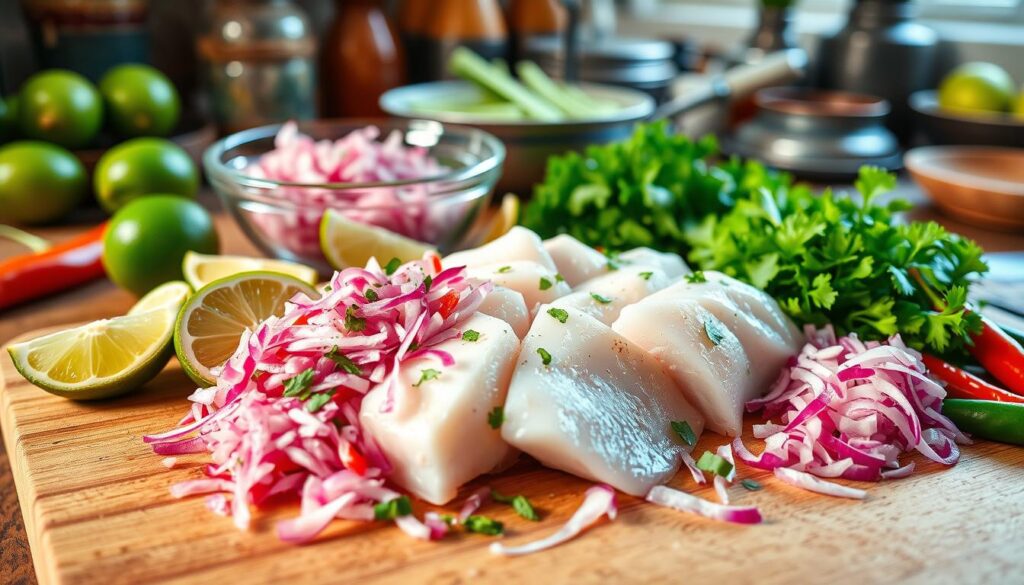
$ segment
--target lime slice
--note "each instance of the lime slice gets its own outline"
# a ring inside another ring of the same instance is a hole
[[[220,255],[207,255],[189,251],[183,258],[182,271],[187,282],[196,290],[216,280],[244,272],[262,271],[279,273],[289,275],[309,284],[315,284],[318,280],[318,274],[316,270],[308,266],[288,261],[251,257]]]
[[[396,257],[403,262],[420,259],[425,252],[434,249],[430,245],[414,240],[377,226],[357,222],[334,210],[328,210],[324,215],[320,225],[320,244],[322,252],[330,265],[336,269],[351,267],[364,267],[371,257],[375,257],[382,265]]]
[[[180,311],[174,330],[174,348],[184,370],[199,386],[213,386],[215,382],[210,370],[225,363],[235,352],[245,329],[254,330],[263,321],[273,315],[281,316],[284,311],[284,303],[300,291],[314,298],[319,297],[311,286],[291,276],[272,272],[245,272],[212,282],[195,293]]]
[[[147,311],[98,321],[9,346],[8,350],[18,371],[32,383],[53,394],[77,400],[88,400],[105,398],[125,393],[140,387],[158,374],[171,356],[172,339],[178,306],[170,304]]]
[[[176,313],[192,293],[192,288],[186,283],[182,281],[172,281],[163,284],[154,289],[141,298],[129,311],[128,316],[162,307],[170,306]]]
[[[485,238],[484,243],[490,242],[502,236],[518,223],[520,207],[520,203],[519,198],[514,194],[508,193],[503,197],[500,209],[492,221],[491,229]]]

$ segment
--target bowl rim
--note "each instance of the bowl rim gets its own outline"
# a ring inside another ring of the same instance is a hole
[[[646,93],[635,89],[608,84],[583,82],[578,84],[579,87],[630,98],[631,103],[623,107],[613,115],[601,118],[587,119],[569,119],[557,122],[547,122],[532,120],[489,120],[458,112],[420,112],[413,109],[408,94],[415,95],[427,89],[444,88],[460,89],[477,87],[474,83],[464,80],[443,80],[407,85],[389,89],[381,95],[378,101],[380,108],[389,115],[405,119],[429,119],[448,124],[470,125],[474,127],[489,129],[511,128],[524,129],[559,127],[564,128],[597,126],[644,120],[655,112],[656,106],[654,98]]]
[[[1024,129],[1024,119],[1019,119],[1010,113],[1000,112],[979,112],[975,115],[947,111],[938,107],[938,91],[934,89],[927,89],[914,92],[908,98],[908,105],[919,115],[956,122]]]
[[[970,145],[934,145],[911,148],[904,156],[904,163],[908,171],[913,175],[918,175],[961,188],[1003,196],[1024,197],[1024,186],[1017,182],[988,176],[975,175],[936,164],[936,159],[975,155],[1010,155],[1024,160],[1024,149],[1009,147]]]
[[[349,190],[378,189],[461,181],[480,176],[501,168],[506,158],[506,148],[500,139],[482,129],[419,118],[413,119],[363,118],[336,118],[294,121],[300,132],[311,127],[323,127],[340,126],[348,128],[341,137],[353,131],[369,126],[376,126],[385,134],[393,130],[398,130],[407,133],[415,125],[439,127],[439,134],[461,135],[467,137],[477,137],[493,150],[491,155],[471,165],[451,170],[442,174],[419,178],[393,181],[359,182],[330,182],[316,183],[281,181],[251,176],[227,166],[220,158],[228,150],[256,140],[273,138],[287,122],[275,123],[251,128],[230,134],[218,140],[205,149],[202,158],[204,168],[209,175],[219,178],[227,178],[243,186],[263,189],[290,188]]]

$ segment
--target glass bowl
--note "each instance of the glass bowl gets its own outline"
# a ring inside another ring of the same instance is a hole
[[[202,162],[208,178],[224,205],[248,237],[269,256],[309,264],[326,274],[330,270],[319,247],[319,223],[327,208],[337,210],[353,220],[375,225],[437,247],[443,253],[477,245],[487,233],[494,186],[501,174],[506,150],[499,139],[481,130],[424,120],[326,120],[298,123],[298,131],[318,140],[335,140],[370,125],[380,128],[380,142],[397,130],[406,146],[423,148],[444,167],[437,176],[420,179],[370,183],[300,183],[276,181],[245,174],[247,169],[274,147],[274,138],[283,125],[267,125],[232,134],[208,147]]]

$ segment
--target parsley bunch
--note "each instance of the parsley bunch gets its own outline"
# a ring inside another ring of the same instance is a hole
[[[950,233],[934,222],[895,224],[894,214],[909,207],[902,199],[880,205],[876,198],[894,187],[896,177],[878,168],[864,167],[855,185],[861,197],[837,197],[828,190],[818,198],[802,191],[758,189],[755,195],[737,202],[731,211],[721,215],[710,215],[687,231],[686,242],[692,247],[688,258],[703,269],[719,270],[767,291],[799,324],[810,323],[820,326],[831,322],[840,334],[855,332],[864,340],[881,339],[899,332],[909,345],[941,354],[956,355],[981,324],[976,314],[964,312],[969,281],[987,270],[980,247],[972,241]],[[944,309],[937,310],[915,278],[920,278],[943,299]]]

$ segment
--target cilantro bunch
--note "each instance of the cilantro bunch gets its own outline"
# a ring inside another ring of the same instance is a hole
[[[964,311],[969,281],[987,270],[980,247],[972,241],[950,233],[934,222],[896,224],[893,215],[909,206],[899,199],[882,205],[877,198],[894,187],[896,177],[878,168],[864,167],[855,184],[860,198],[838,197],[827,191],[818,197],[802,191],[761,188],[750,198],[737,201],[731,210],[721,215],[711,214],[687,231],[686,242],[692,248],[687,258],[704,269],[719,270],[767,291],[797,323],[833,324],[839,333],[856,332],[863,340],[881,339],[899,332],[910,346],[949,356],[959,353],[971,334],[981,329],[978,315]],[[943,307],[935,307],[920,282],[940,295]]]
[[[711,164],[708,159],[717,155],[717,145],[712,136],[695,142],[683,135],[671,135],[665,122],[638,125],[632,137],[624,142],[588,147],[582,155],[574,152],[549,159],[545,180],[535,188],[532,200],[524,209],[522,223],[544,237],[567,233],[588,244],[614,250],[644,246],[677,251],[686,246],[685,235],[687,227],[708,215],[726,213],[739,201],[762,187],[776,192],[790,189],[787,177],[768,172],[760,163],[733,160],[721,165]]]

